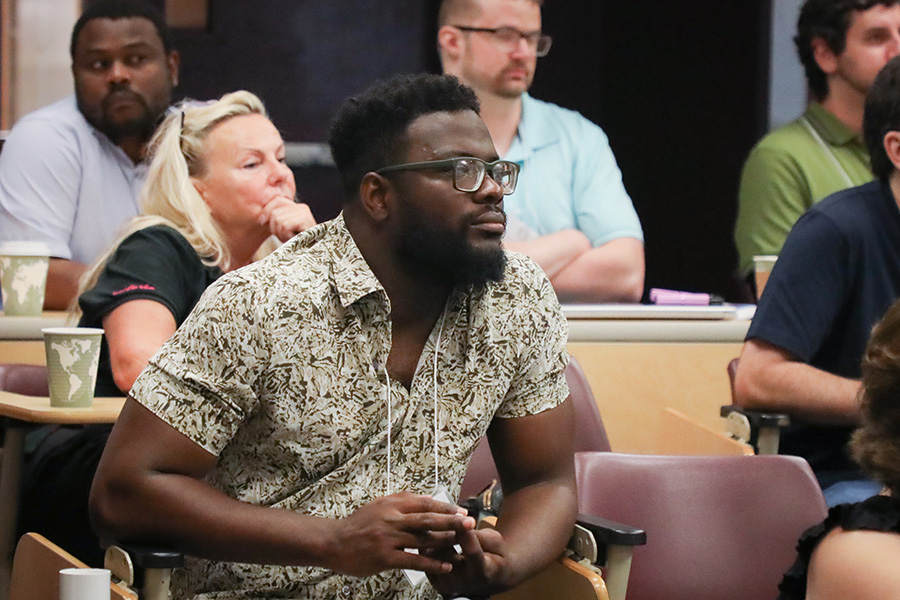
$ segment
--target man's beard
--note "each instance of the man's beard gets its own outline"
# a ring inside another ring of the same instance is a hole
[[[423,219],[417,211],[411,209],[404,211],[402,227],[397,251],[399,259],[409,272],[421,279],[444,282],[461,287],[468,286],[481,287],[490,282],[502,282],[506,264],[506,256],[499,244],[485,249],[477,249],[470,244],[464,232],[471,226],[468,220],[461,232],[439,228]]]
[[[133,137],[143,140],[147,140],[152,136],[163,110],[153,111],[144,98],[129,89],[119,89],[111,92],[105,98],[99,110],[99,115],[95,114],[90,115],[83,110],[79,101],[79,107],[90,123],[105,135],[115,144],[126,138]],[[116,121],[112,119],[110,113],[105,106],[113,94],[127,94],[141,106],[140,115],[126,121]]]

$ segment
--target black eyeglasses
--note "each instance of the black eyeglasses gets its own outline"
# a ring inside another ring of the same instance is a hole
[[[452,171],[454,188],[463,192],[475,192],[481,187],[485,174],[489,172],[491,177],[502,189],[504,195],[511,195],[515,190],[520,166],[514,162],[503,160],[494,161],[489,163],[476,157],[459,157],[448,159],[408,163],[389,166],[381,168],[374,172],[378,174],[410,170],[443,169]]]
[[[506,26],[497,28],[483,28],[453,25],[454,28],[467,32],[490,33],[503,49],[505,52],[512,52],[518,46],[520,39],[524,39],[530,49],[534,51],[537,57],[543,57],[547,55],[552,44],[552,38],[548,35],[543,34],[541,31],[523,32],[513,27]]]
[[[178,112],[180,118],[178,134],[179,134],[179,147],[183,155],[185,154],[184,143],[185,114],[188,109],[210,106],[219,100],[214,99],[202,101],[186,98],[178,103],[168,107],[165,114],[167,118]]]

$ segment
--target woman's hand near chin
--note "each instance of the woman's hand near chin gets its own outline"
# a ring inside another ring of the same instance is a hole
[[[307,204],[303,203],[297,203],[285,197],[278,197],[268,202],[263,208],[260,217],[260,223],[268,225],[270,232],[282,242],[286,242],[294,236],[314,226],[316,222]]]

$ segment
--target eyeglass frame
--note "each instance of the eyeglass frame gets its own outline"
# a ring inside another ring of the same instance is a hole
[[[199,108],[210,106],[219,101],[219,99],[197,100],[189,98],[185,98],[184,100],[167,108],[166,115],[170,115],[177,111],[180,115],[179,130],[179,146],[183,154],[184,150],[183,148],[185,117],[186,109]]]
[[[490,33],[500,39],[500,31],[507,31],[516,33],[519,37],[515,42],[516,45],[521,39],[525,39],[529,46],[534,48],[536,57],[540,58],[547,55],[552,45],[552,37],[540,31],[524,32],[512,26],[506,26],[494,28],[473,27],[469,26],[452,25],[450,26],[465,32],[471,32]],[[541,52],[540,47],[542,42],[546,42],[546,48]],[[534,42],[530,42],[533,38]]]
[[[476,192],[482,186],[489,167],[491,168],[491,179],[500,186],[504,196],[514,194],[516,188],[520,167],[516,162],[502,159],[489,162],[476,157],[464,156],[444,159],[397,164],[379,168],[374,173],[381,175],[385,173],[413,170],[441,169],[447,167],[451,167],[453,189],[466,193]],[[472,189],[463,189],[457,184],[456,166],[460,160],[473,160],[483,165],[482,171],[476,186]],[[493,167],[499,164],[507,164],[512,167],[511,172],[513,173],[511,190],[507,192],[503,185],[493,177]]]

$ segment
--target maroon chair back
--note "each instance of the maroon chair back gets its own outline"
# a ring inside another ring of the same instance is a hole
[[[575,451],[597,451],[606,452],[610,450],[610,445],[600,413],[589,384],[582,368],[572,356],[565,373],[575,411],[576,422],[574,439]],[[473,455],[461,488],[460,499],[466,499],[476,494],[486,487],[494,479],[499,479],[487,438],[482,437]]]
[[[806,461],[794,456],[657,456],[591,452],[576,455],[579,511],[638,527],[647,531],[647,544],[635,548],[627,596],[628,600],[657,600],[663,598],[702,600],[771,600],[778,595],[777,584],[796,558],[795,545],[803,530],[824,520],[827,510],[821,491]]]
[[[30,396],[49,396],[49,389],[47,367],[40,365],[16,364],[0,364],[0,390]]]

